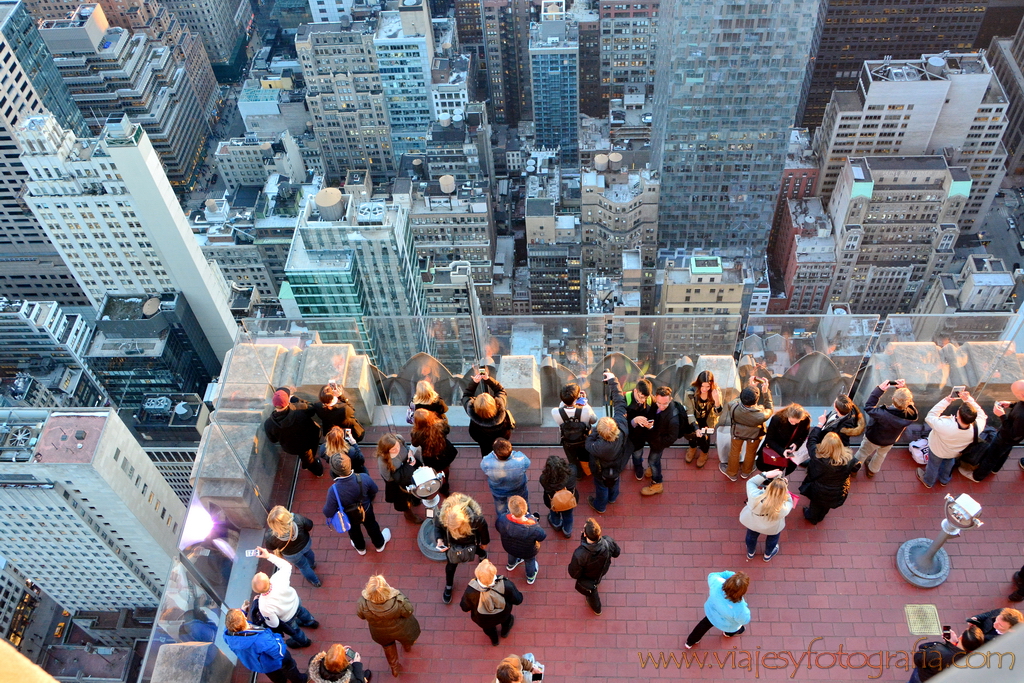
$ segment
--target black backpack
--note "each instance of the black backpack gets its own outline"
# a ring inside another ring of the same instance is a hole
[[[590,433],[590,425],[582,422],[579,417],[583,409],[578,407],[574,410],[574,414],[570,417],[563,407],[559,407],[559,414],[562,420],[560,427],[560,436],[562,444],[576,445],[584,443],[587,437]]]

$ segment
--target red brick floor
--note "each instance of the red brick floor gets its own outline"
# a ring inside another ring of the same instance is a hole
[[[906,603],[935,603],[942,622],[957,625],[980,611],[1007,605],[1011,573],[1021,565],[1021,472],[1014,457],[999,475],[980,485],[967,482],[956,473],[950,487],[925,490],[914,475],[914,465],[905,448],[891,453],[882,472],[873,481],[860,474],[845,506],[814,528],[795,509],[782,536],[780,554],[770,563],[744,558],[743,529],[737,518],[744,501],[743,483],[731,483],[717,471],[714,456],[703,471],[683,464],[683,448],[665,454],[665,494],[645,500],[631,472],[623,473],[621,498],[599,521],[624,550],[601,585],[605,613],[595,617],[565,571],[577,542],[552,532],[540,551],[540,579],[527,586],[522,566],[510,574],[525,597],[510,637],[494,648],[457,603],[471,576],[470,567],[459,567],[453,604],[442,604],[443,564],[426,560],[415,546],[415,529],[381,500],[375,508],[378,519],[392,530],[393,540],[383,554],[357,555],[346,538],[319,526],[313,539],[323,588],[315,589],[296,577],[304,603],[321,622],[312,647],[294,652],[302,670],[311,655],[335,641],[354,646],[379,681],[391,679],[382,653],[354,611],[367,576],[379,571],[414,602],[424,634],[410,653],[401,653],[405,681],[491,681],[499,659],[511,653],[533,652],[547,666],[547,681],[639,680],[806,680],[906,680],[910,674],[900,668],[879,672],[877,654],[865,668],[861,656],[830,667],[832,655],[815,656],[812,668],[773,670],[746,670],[744,652],[805,651],[811,643],[818,652],[897,652],[913,648],[903,609]],[[713,629],[691,653],[708,655],[703,669],[641,666],[640,658],[648,653],[681,656],[683,638],[703,615],[707,573],[726,569],[745,570],[753,578],[747,598],[754,619],[744,635],[729,640]],[[912,587],[899,576],[894,559],[899,544],[913,537],[936,535],[946,493],[971,493],[984,507],[985,526],[947,544],[953,567],[949,581],[931,590]],[[493,523],[493,508],[475,447],[465,447],[452,469],[453,488],[475,496]],[[316,480],[302,470],[293,508],[319,522],[328,480]],[[523,448],[533,461],[530,488],[534,509],[543,508],[538,478],[546,457],[559,448]],[[495,533],[490,556],[503,574],[506,558]],[[592,512],[584,501],[577,509],[576,530]],[[594,490],[589,479],[580,485],[583,499]],[[803,475],[800,469],[790,480],[794,492]],[[453,440],[468,440],[462,429],[455,429]],[[786,661],[769,659],[768,666],[786,666]],[[543,435],[549,443],[558,437],[553,430]]]

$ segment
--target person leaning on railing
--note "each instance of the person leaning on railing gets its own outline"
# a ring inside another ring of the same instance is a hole
[[[494,441],[499,438],[510,439],[514,425],[511,415],[506,409],[507,402],[506,391],[500,383],[489,377],[487,369],[481,368],[466,388],[462,401],[464,407],[470,419],[469,434],[479,445],[482,458],[492,452]]]
[[[864,406],[864,411],[871,419],[871,424],[867,426],[860,447],[854,456],[864,464],[868,478],[874,477],[879,471],[889,451],[903,433],[907,426],[917,421],[918,413],[912,394],[906,386],[905,380],[900,379],[891,384],[888,380],[878,385],[872,392]],[[896,386],[891,406],[878,405],[882,395],[892,386]]]

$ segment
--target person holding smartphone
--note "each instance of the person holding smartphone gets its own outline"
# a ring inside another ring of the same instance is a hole
[[[949,483],[956,460],[964,449],[975,441],[986,425],[986,414],[965,388],[959,392],[959,397],[949,396],[939,401],[929,412],[924,422],[933,429],[928,436],[928,448],[930,452],[926,468],[917,468],[917,476],[926,488],[932,488],[937,482],[944,486]],[[944,415],[945,410],[957,399],[963,401],[954,416]]]
[[[759,471],[766,472],[775,469],[784,469],[787,477],[795,470],[796,466],[792,458],[804,443],[810,432],[810,415],[800,404],[792,403],[780,409],[768,422],[765,438],[761,444],[754,464]]]
[[[361,656],[353,648],[339,644],[334,644],[326,651],[318,653],[311,658],[307,671],[308,683],[370,683],[373,675],[369,669],[365,669],[361,661]]]
[[[923,683],[949,667],[956,661],[977,649],[985,642],[983,633],[976,625],[970,625],[960,637],[954,633],[949,626],[943,626],[943,639],[939,641],[932,641],[920,644],[913,656],[914,670],[908,683]]]
[[[1005,463],[1014,446],[1024,441],[1024,380],[1017,380],[1011,384],[1011,390],[1017,401],[1000,401],[995,404],[993,412],[1001,422],[996,434],[986,449],[976,469],[972,473],[960,468],[961,475],[980,483],[993,473],[999,471]],[[1024,458],[1020,464],[1024,470]]]
[[[878,473],[889,451],[900,437],[907,426],[916,422],[919,416],[912,394],[903,379],[884,381],[875,388],[864,405],[864,412],[872,418],[871,424],[867,426],[860,446],[854,457],[864,464],[868,478],[872,478]],[[890,406],[878,405],[882,397],[889,389],[895,389]]]
[[[510,439],[515,424],[511,414],[507,409],[507,396],[504,387],[498,382],[490,377],[487,368],[479,368],[464,391],[462,403],[470,419],[469,434],[478,444],[483,458],[492,452],[494,441],[499,438]]]

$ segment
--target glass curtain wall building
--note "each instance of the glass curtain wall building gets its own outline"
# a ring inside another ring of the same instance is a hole
[[[663,173],[659,217],[659,243],[666,247],[749,247],[759,250],[766,244],[779,183],[786,157],[789,133],[798,110],[819,11],[819,2],[761,2],[737,4],[716,0],[710,3],[669,3],[661,5],[658,37],[657,80],[652,162]]]

